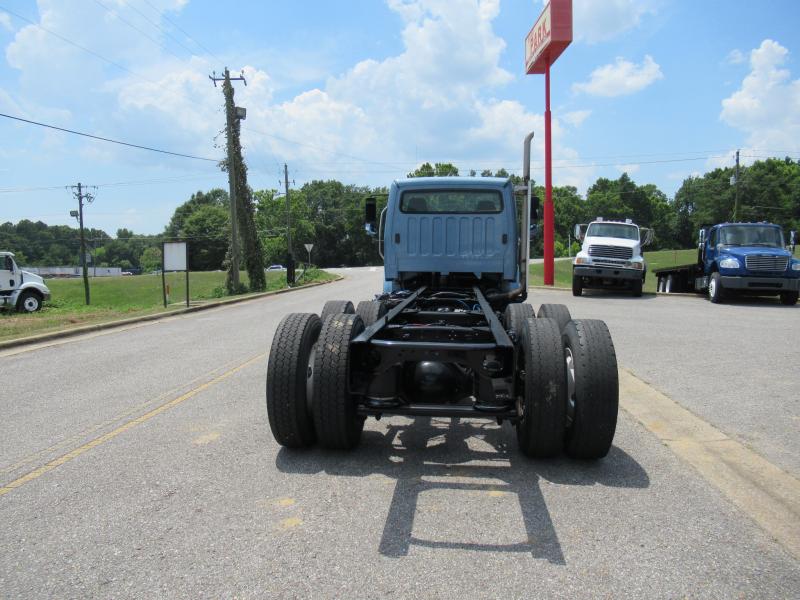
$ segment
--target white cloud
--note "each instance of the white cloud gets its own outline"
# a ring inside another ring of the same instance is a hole
[[[0,26],[8,31],[13,31],[13,27],[11,22],[10,15],[7,13],[0,11]]]
[[[782,68],[789,55],[789,50],[773,40],[765,39],[758,48],[751,51],[749,56],[750,70],[742,82],[741,87],[730,96],[722,100],[721,121],[742,131],[747,135],[745,144],[752,149],[741,154],[790,153],[795,154],[800,152],[800,79],[792,80],[790,70]],[[752,162],[752,159],[743,159],[743,162]]]
[[[591,115],[592,110],[578,110],[576,111],[572,111],[567,113],[563,116],[563,120],[572,127],[576,128],[580,127],[585,120]]]
[[[734,49],[729,52],[726,58],[725,62],[729,64],[734,65],[742,64],[747,62],[747,56],[738,49]]]
[[[507,44],[492,29],[500,8],[497,0],[389,0],[389,6],[402,20],[402,50],[381,60],[367,59],[328,79],[325,84],[276,101],[280,87],[274,72],[257,60],[244,67],[249,86],[235,85],[236,103],[249,110],[242,128],[243,147],[252,173],[267,172],[275,163],[289,162],[298,182],[321,177],[376,185],[405,174],[421,161],[453,161],[463,168],[520,169],[523,133],[532,129],[536,132],[533,153],[535,174],[543,158],[543,117],[519,102],[502,99],[502,89],[514,76],[499,65]],[[31,114],[41,115],[49,105],[65,112],[51,123],[89,130],[104,136],[206,156],[222,156],[222,149],[210,147],[224,126],[221,91],[212,87],[206,76],[215,65],[196,55],[176,60],[91,2],[77,12],[68,0],[39,0],[40,22],[49,29],[74,35],[76,41],[136,72],[136,76],[116,69],[30,26],[20,30],[6,50],[7,61],[20,73],[18,89],[0,101],[31,107]],[[81,154],[91,165],[126,164],[197,169],[197,163],[81,141]],[[577,110],[553,122],[554,157],[560,160],[577,158],[577,153],[564,144],[564,126],[579,127],[590,112]],[[592,175],[591,169],[558,169],[556,183],[584,187]],[[93,87],[90,94],[73,80],[107,82]],[[100,34],[80,26],[86,21],[102,23]],[[113,8],[132,21],[125,4],[115,3]],[[178,10],[183,3],[172,1],[161,10]],[[241,66],[229,61],[236,72]]]
[[[610,97],[626,95],[640,91],[663,77],[660,67],[650,55],[646,55],[642,63],[637,65],[619,56],[613,64],[609,64],[596,68],[590,75],[589,81],[582,83],[573,84],[572,89],[576,92],[582,92],[592,95]]]
[[[591,44],[612,39],[638,26],[645,15],[655,13],[657,8],[655,0],[576,0],[573,4],[573,29],[576,40],[581,40]]]

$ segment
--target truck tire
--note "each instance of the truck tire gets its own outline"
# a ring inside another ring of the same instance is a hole
[[[563,341],[567,380],[567,426],[565,444],[566,453],[573,458],[586,459],[597,459],[606,456],[613,441],[617,419],[619,399],[618,372],[614,346],[606,324],[599,320],[577,320],[569,323],[563,333]]]
[[[582,294],[583,286],[583,282],[582,277],[573,275],[572,280],[572,290],[573,296],[580,297]]]
[[[329,316],[333,314],[354,314],[355,310],[351,301],[343,300],[327,300],[324,305],[320,317],[323,322]]]
[[[538,318],[547,318],[555,320],[558,324],[560,332],[561,330],[562,332],[571,319],[570,313],[567,307],[561,304],[542,304],[539,309],[538,314]]]
[[[667,277],[664,284],[664,292],[668,294],[673,292],[674,284],[674,276],[671,274],[667,276]]]
[[[661,277],[657,277],[657,293],[662,293],[664,292],[665,282],[665,278]]]
[[[356,308],[355,313],[361,317],[364,323],[365,327],[369,327],[381,318],[387,313],[387,308],[383,301],[377,300],[373,300],[371,301],[360,301]]]
[[[789,291],[785,292],[780,292],[780,300],[781,304],[790,306],[797,304],[799,295],[798,291]]]
[[[18,312],[34,313],[42,308],[42,297],[34,291],[26,290],[21,293],[17,303],[17,308]]]
[[[641,279],[637,279],[632,282],[632,295],[635,297],[641,297],[642,295],[643,282]]]
[[[323,321],[319,340],[314,358],[312,411],[314,424],[320,445],[329,449],[351,449],[359,443],[365,419],[356,413],[356,405],[350,394],[349,377],[351,348],[350,341],[364,330],[364,324],[360,316],[353,314],[335,314]]]
[[[504,320],[506,331],[512,330],[516,333],[517,339],[521,339],[523,334],[524,321],[528,318],[535,318],[535,314],[532,305],[525,303],[508,304],[504,313]]]
[[[266,402],[269,425],[276,441],[283,446],[297,448],[310,446],[315,442],[316,436],[310,411],[309,379],[313,374],[313,363],[314,347],[321,331],[321,321],[316,314],[292,313],[284,317],[279,324],[274,336],[269,356],[266,383]]]
[[[563,449],[566,420],[566,386],[564,354],[559,326],[555,320],[547,318],[525,319],[523,325],[521,353],[524,364],[520,366],[524,373],[522,401],[523,405],[522,418],[516,425],[517,440],[522,453],[531,458],[546,458],[558,455]]]
[[[719,272],[713,272],[709,281],[708,294],[709,300],[713,303],[721,303],[725,298],[725,291],[722,285]]]

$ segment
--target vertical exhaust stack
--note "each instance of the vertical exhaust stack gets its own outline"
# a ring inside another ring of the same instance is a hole
[[[523,181],[526,188],[526,192],[523,210],[523,215],[524,223],[521,224],[521,232],[520,239],[523,250],[523,256],[520,262],[520,282],[522,286],[524,295],[527,295],[529,271],[530,249],[531,200],[532,194],[532,188],[530,180],[530,153],[531,143],[534,137],[534,132],[532,131],[524,138],[523,159]]]
[[[530,132],[524,139],[523,166],[523,182],[527,185],[530,179],[530,149],[532,140],[534,136],[534,132]]]

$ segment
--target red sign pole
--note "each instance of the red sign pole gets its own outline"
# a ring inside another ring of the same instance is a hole
[[[543,207],[544,285],[554,285],[554,208],[552,194],[552,156],[550,94],[550,67],[572,41],[572,0],[550,0],[525,39],[525,62],[527,74],[545,74],[545,199]]]
[[[543,209],[544,217],[544,285],[554,285],[554,210],[552,196],[552,157],[551,134],[550,87],[550,64],[548,60],[545,67],[545,172],[545,197]]]

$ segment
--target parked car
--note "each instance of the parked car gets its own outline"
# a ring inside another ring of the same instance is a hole
[[[266,270],[269,271],[284,271],[285,269],[286,268],[282,265],[278,264],[274,264],[269,266]]]

